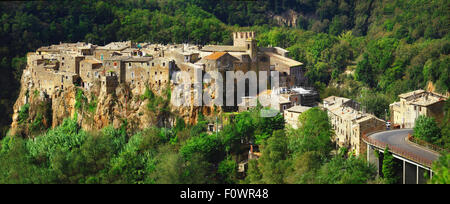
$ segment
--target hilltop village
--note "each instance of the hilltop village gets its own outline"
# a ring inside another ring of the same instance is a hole
[[[178,71],[188,72],[193,81],[195,69],[203,72],[214,71],[222,72],[229,71],[257,71],[276,71],[280,72],[279,89],[266,91],[270,94],[276,94],[280,100],[274,108],[282,113],[287,125],[294,128],[298,127],[298,116],[312,107],[319,106],[327,111],[336,136],[334,140],[339,147],[345,147],[359,155],[366,151],[362,139],[362,134],[386,129],[386,121],[378,118],[371,114],[363,112],[359,103],[350,99],[334,96],[330,96],[319,103],[319,94],[308,86],[308,82],[303,64],[288,57],[289,51],[279,47],[258,47],[254,32],[234,32],[233,37],[233,45],[209,45],[205,46],[185,44],[172,44],[168,45],[127,42],[114,42],[101,46],[81,42],[75,43],[63,43],[43,47],[27,54],[27,66],[22,77],[22,86],[21,93],[14,107],[12,130],[18,127],[21,107],[31,102],[30,91],[37,93],[42,100],[50,101],[53,113],[52,126],[57,126],[63,118],[73,115],[77,101],[77,90],[82,90],[84,94],[92,96],[86,100],[97,102],[92,116],[82,116],[79,120],[83,127],[88,129],[101,128],[111,124],[115,127],[120,126],[120,117],[137,124],[134,128],[146,128],[155,117],[144,114],[145,102],[138,100],[132,100],[133,96],[143,95],[149,89],[157,94],[161,95],[167,87],[173,88],[174,84],[172,74]],[[390,105],[393,124],[411,128],[414,120],[420,115],[429,115],[439,119],[443,117],[442,109],[445,97],[434,93],[419,90],[415,92],[400,95],[401,101]],[[257,95],[247,95],[237,100],[236,106],[231,108],[219,107],[219,111],[229,112],[250,110],[250,101],[256,101]],[[193,107],[171,108],[190,124],[195,120],[197,109]],[[212,121],[208,126],[208,131],[216,131],[222,127]],[[88,126],[83,126],[87,120],[95,121]],[[176,119],[166,117],[171,125]],[[411,108],[418,111],[412,113]],[[208,110],[206,116],[213,110]]]
[[[300,63],[287,57],[288,51],[278,47],[263,48],[257,47],[254,32],[233,32],[234,46],[223,46],[215,45],[201,46],[185,44],[175,45],[166,45],[128,42],[113,42],[103,46],[99,46],[86,43],[63,43],[40,48],[34,52],[27,54],[28,65],[27,70],[32,76],[32,82],[39,90],[44,92],[48,95],[52,95],[60,90],[66,90],[71,86],[80,86],[89,91],[96,82],[111,90],[120,83],[130,84],[131,89],[141,89],[147,85],[154,87],[163,87],[170,82],[172,74],[177,71],[185,71],[194,74],[194,69],[198,68],[205,72],[212,70],[217,71],[240,70],[244,72],[251,70],[258,71],[280,71],[280,86],[284,87],[303,86],[307,83],[305,72]]]
[[[114,42],[101,46],[83,42],[73,43],[62,43],[55,45],[45,46],[27,54],[27,65],[21,78],[22,87],[19,97],[14,107],[12,130],[16,129],[19,123],[19,112],[24,105],[32,103],[38,98],[51,104],[52,114],[51,126],[56,127],[64,118],[72,116],[76,111],[74,107],[80,98],[85,97],[88,103],[95,103],[90,114],[90,125],[84,126],[86,122],[85,114],[80,115],[83,128],[96,129],[112,124],[116,127],[120,125],[120,118],[124,118],[136,124],[136,128],[144,128],[151,124],[153,119],[157,118],[159,126],[165,123],[173,124],[175,119],[163,116],[164,122],[157,116],[146,116],[144,108],[146,102],[138,98],[150,90],[157,95],[167,94],[167,89],[172,90],[176,82],[172,77],[175,72],[181,71],[189,73],[191,80],[194,80],[195,69],[203,72],[216,71],[223,73],[227,71],[241,71],[245,73],[249,71],[261,72],[279,71],[279,90],[273,92],[281,95],[280,105],[274,108],[282,111],[296,105],[305,105],[314,106],[318,100],[318,93],[307,87],[308,83],[302,63],[288,58],[288,50],[278,47],[258,47],[254,32],[234,32],[233,37],[233,45],[209,45],[171,44],[167,45],[146,43],[124,42]],[[175,111],[189,124],[195,123],[199,107],[171,107],[171,111]],[[217,107],[217,111],[233,111],[243,110],[237,106],[247,98],[257,97],[248,95],[237,100],[234,107]],[[201,108],[206,116],[212,112],[211,107]],[[215,93],[210,88],[208,92]],[[81,97],[79,92],[83,93]]]

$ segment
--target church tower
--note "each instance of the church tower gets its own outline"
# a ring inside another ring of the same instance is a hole
[[[233,35],[233,45],[236,47],[245,47],[246,52],[247,52],[252,60],[255,61],[257,56],[257,46],[255,38],[255,32],[253,31],[249,31],[251,32],[234,32]]]

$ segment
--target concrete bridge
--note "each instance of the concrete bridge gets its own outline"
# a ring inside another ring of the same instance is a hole
[[[421,184],[426,183],[425,173],[428,173],[428,178],[432,178],[433,174],[431,167],[433,161],[437,160],[440,155],[435,152],[413,143],[407,140],[409,134],[413,133],[413,129],[400,129],[396,130],[393,130],[373,133],[363,136],[363,140],[367,145],[367,158],[368,162],[373,164],[377,167],[379,175],[381,175],[381,171],[383,159],[383,154],[379,154],[377,158],[374,150],[383,153],[387,145],[394,158],[395,163],[402,166],[402,171],[395,172],[397,176],[402,178],[401,183],[406,184]]]

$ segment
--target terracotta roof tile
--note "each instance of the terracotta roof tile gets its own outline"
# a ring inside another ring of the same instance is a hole
[[[225,55],[226,54],[228,53],[224,52],[214,52],[214,53],[205,57],[205,59],[210,60],[216,60]]]

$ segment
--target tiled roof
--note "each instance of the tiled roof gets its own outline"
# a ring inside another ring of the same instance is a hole
[[[205,57],[205,59],[210,60],[216,60],[225,55],[226,54],[228,53],[224,52],[214,52],[214,53]]]

